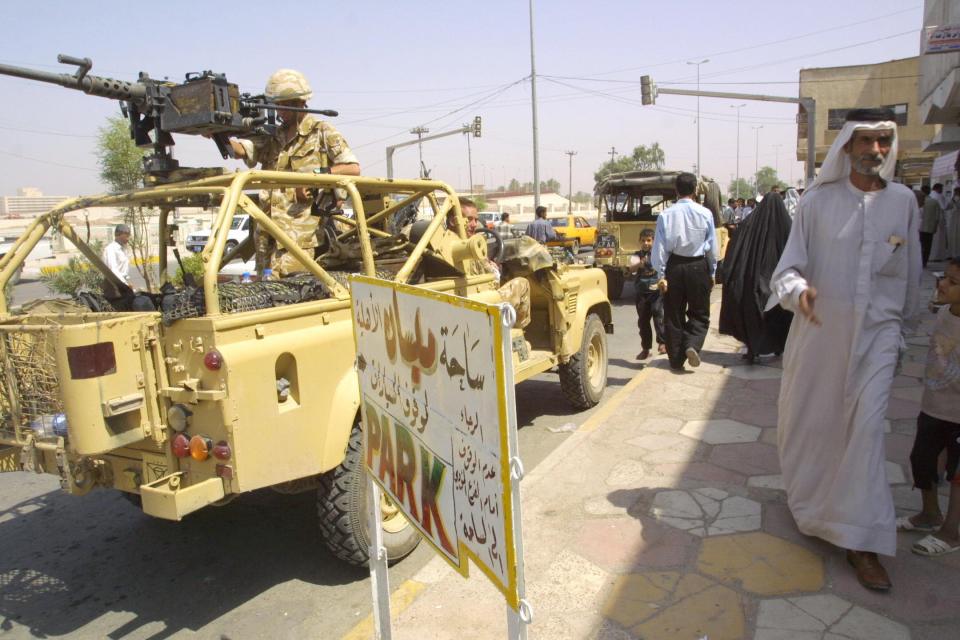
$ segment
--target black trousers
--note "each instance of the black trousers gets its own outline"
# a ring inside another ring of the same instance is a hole
[[[948,479],[955,476],[960,455],[960,423],[950,422],[933,417],[921,412],[917,420],[917,430],[913,447],[910,456],[911,468],[915,487],[922,490],[929,490],[935,488],[938,478],[937,461],[941,452],[946,448],[947,454],[946,470]]]
[[[654,332],[657,344],[664,344],[663,309],[663,303],[659,291],[635,291],[635,304],[638,316],[638,326],[642,349],[647,350],[651,349],[653,342]],[[651,322],[653,326],[653,331],[651,331]]]
[[[923,267],[926,267],[928,262],[932,247],[932,244],[934,233],[919,232],[920,238],[922,262]]]
[[[704,257],[690,258],[673,255],[668,260],[665,272],[667,283],[667,290],[664,296],[664,321],[665,339],[669,361],[672,368],[681,368],[685,360],[685,350],[692,347],[699,352],[702,348],[709,326],[710,308],[710,293],[712,286],[708,263]]]

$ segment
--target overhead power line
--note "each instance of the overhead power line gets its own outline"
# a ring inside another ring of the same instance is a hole
[[[693,58],[707,57],[711,58],[776,45],[855,26],[859,26],[902,14],[921,10],[922,6],[918,5],[907,9],[903,9],[878,16],[865,18],[849,23],[777,40],[760,43],[756,43],[746,46],[710,53],[689,54],[682,58],[646,65],[587,74],[583,74],[592,77],[641,70],[676,64],[682,64]]]

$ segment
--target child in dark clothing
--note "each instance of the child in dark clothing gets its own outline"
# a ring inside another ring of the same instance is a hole
[[[653,339],[651,328],[652,320],[659,355],[666,352],[663,335],[663,305],[660,293],[656,286],[658,278],[656,270],[652,266],[650,256],[654,239],[654,229],[644,229],[640,234],[639,239],[641,248],[631,258],[629,270],[635,275],[635,301],[638,317],[638,326],[641,339],[641,352],[637,355],[637,359],[643,360],[649,357]]]

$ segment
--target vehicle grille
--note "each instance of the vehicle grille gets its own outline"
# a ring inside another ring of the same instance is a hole
[[[577,309],[578,299],[578,292],[571,292],[567,295],[565,303],[567,314],[575,314]]]

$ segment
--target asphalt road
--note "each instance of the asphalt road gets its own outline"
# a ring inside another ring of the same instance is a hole
[[[158,638],[338,638],[371,612],[371,592],[366,570],[347,567],[328,554],[318,539],[314,494],[283,496],[267,490],[245,495],[224,506],[201,510],[178,524],[147,517],[115,492],[97,491],[79,499],[60,492],[56,477],[12,473],[0,475],[0,629],[2,637]],[[529,471],[602,405],[578,414],[567,406],[556,373],[547,373],[519,385],[516,390],[521,457]],[[609,368],[605,402],[641,369],[634,357],[639,350],[634,307],[629,296],[614,305],[615,335],[608,336]],[[389,570],[394,587],[418,571],[434,553],[422,544],[414,554]],[[15,290],[15,303],[46,293],[41,284],[25,279]]]

